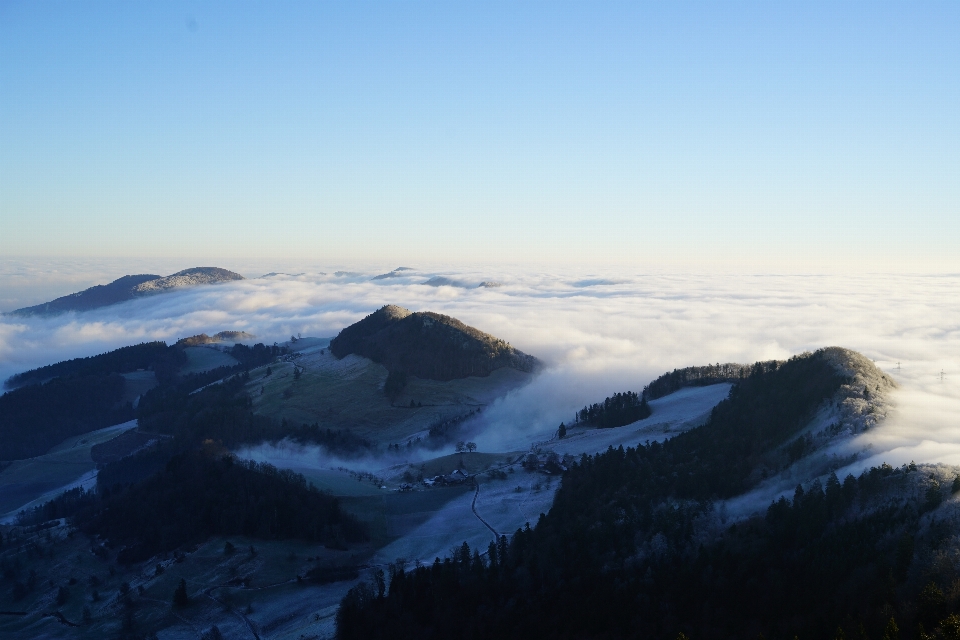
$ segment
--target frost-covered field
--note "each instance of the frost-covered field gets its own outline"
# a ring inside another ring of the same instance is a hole
[[[130,421],[69,438],[49,451],[45,455],[26,460],[14,461],[0,472],[0,523],[11,523],[20,510],[34,507],[57,496],[64,491],[81,486],[88,490],[96,484],[96,466],[89,453],[94,445],[110,440],[126,430],[136,427],[136,421]]]
[[[592,454],[604,451],[609,447],[633,446],[646,441],[659,441],[705,422],[714,406],[726,397],[732,385],[718,384],[705,387],[686,388],[664,397],[650,402],[653,414],[647,419],[621,427],[606,429],[569,425],[567,435],[563,440],[556,440],[554,428],[537,431],[520,431],[513,439],[504,439],[501,446],[508,451],[526,450],[536,443],[543,443],[544,447],[560,454],[569,454],[577,456],[584,453]],[[478,437],[483,441],[483,433]]]

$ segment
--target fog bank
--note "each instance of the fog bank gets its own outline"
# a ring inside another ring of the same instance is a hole
[[[897,411],[883,426],[858,438],[851,446],[870,447],[877,462],[960,460],[960,295],[960,276],[693,276],[594,271],[546,272],[482,270],[412,271],[388,279],[370,280],[383,269],[337,275],[316,270],[293,276],[282,275],[192,289],[136,300],[96,311],[49,318],[0,318],[0,377],[67,358],[90,355],[144,340],[174,341],[184,336],[228,330],[246,331],[269,343],[297,334],[328,337],[386,303],[449,314],[505,340],[548,364],[541,377],[488,410],[485,418],[505,428],[543,430],[572,419],[575,410],[617,391],[638,390],[658,374],[679,367],[719,362],[748,362],[789,356],[832,344],[859,350],[902,384]],[[477,287],[492,280],[503,286]],[[436,286],[440,277],[454,284]]]

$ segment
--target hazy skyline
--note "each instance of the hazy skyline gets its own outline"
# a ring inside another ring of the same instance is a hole
[[[629,263],[681,268],[820,272],[840,269],[950,271],[960,270],[960,121],[960,6],[952,3],[494,4],[401,4],[41,3],[5,2],[0,9],[0,252],[4,256],[183,258],[183,265],[261,261],[475,263]]]

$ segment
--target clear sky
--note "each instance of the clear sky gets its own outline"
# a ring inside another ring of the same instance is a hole
[[[97,257],[179,256],[211,263],[242,257],[361,261],[385,258],[401,262],[532,261],[763,264],[768,268],[873,265],[888,269],[960,270],[960,3],[760,3],[421,3],[3,2],[0,6],[0,254]]]

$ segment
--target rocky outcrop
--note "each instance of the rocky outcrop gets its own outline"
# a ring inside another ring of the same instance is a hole
[[[211,344],[228,343],[247,342],[256,338],[256,336],[243,331],[221,331],[212,336],[203,333],[178,340],[176,344],[183,347],[196,346],[201,346]]]
[[[839,347],[828,347],[819,351],[827,361],[831,363],[835,369],[847,378],[847,382],[842,386],[834,399],[838,413],[839,422],[853,433],[857,433],[870,429],[884,419],[893,406],[888,394],[899,385],[889,376],[883,373],[872,361],[856,351]]]

